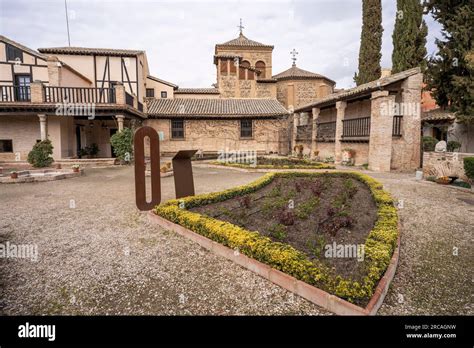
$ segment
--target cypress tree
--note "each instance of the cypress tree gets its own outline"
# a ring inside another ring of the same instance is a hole
[[[426,9],[442,25],[442,39],[435,40],[438,50],[435,56],[431,57],[428,63],[427,78],[427,84],[438,105],[443,108],[455,112],[458,121],[474,123],[474,81],[473,76],[474,60],[472,26],[474,22],[474,8],[471,0],[430,0],[425,3]]]
[[[392,65],[392,72],[395,73],[419,66],[424,70],[426,66],[426,62],[425,58],[427,53],[426,48],[427,27],[423,17],[423,6],[419,0],[397,0],[397,12],[393,35],[392,36],[393,42]]]
[[[382,32],[383,34],[382,21],[382,13],[381,0],[363,0],[363,13],[360,51],[359,52],[358,73],[355,74],[354,79],[357,85],[363,84],[380,78],[381,72],[380,62],[381,58]]]

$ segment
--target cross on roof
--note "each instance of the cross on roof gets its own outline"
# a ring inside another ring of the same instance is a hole
[[[242,30],[245,28],[242,23],[242,18],[240,18],[240,25],[236,27],[238,27],[240,31],[240,33],[242,36]]]
[[[298,53],[294,48],[290,53],[292,56],[293,64],[291,65],[296,66],[296,60],[297,60],[296,56]]]

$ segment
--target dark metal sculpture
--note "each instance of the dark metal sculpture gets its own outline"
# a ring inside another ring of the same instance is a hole
[[[193,155],[198,151],[196,150],[182,150],[175,155],[172,160],[175,186],[176,198],[180,198],[188,196],[192,196],[195,194],[194,187],[192,168],[191,159]]]
[[[160,163],[159,137],[156,130],[151,127],[145,126],[138,129],[134,135],[135,173],[135,182],[136,204],[139,210],[145,211],[152,209],[161,202],[161,186]],[[179,152],[172,158],[175,186],[176,198],[181,198],[187,196],[194,195],[194,187],[191,158],[198,150],[184,150]],[[150,141],[151,177],[151,202],[146,202],[145,155],[144,140],[147,135]]]
[[[158,133],[151,127],[146,126],[140,128],[135,132],[134,137],[135,176],[135,182],[136,204],[140,211],[150,210],[161,202],[161,188],[160,165],[160,154]],[[145,166],[144,140],[147,135],[150,141],[151,177],[151,202],[146,202],[146,189],[145,176],[146,164]]]

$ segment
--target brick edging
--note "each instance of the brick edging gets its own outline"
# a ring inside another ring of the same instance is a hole
[[[184,227],[174,223],[150,211],[148,215],[150,222],[155,223],[166,229],[171,230],[195,242],[216,254],[234,262],[243,267],[291,292],[296,294],[325,309],[339,315],[375,315],[382,304],[395,273],[399,258],[400,236],[400,222],[398,226],[399,233],[397,241],[397,246],[393,254],[389,265],[384,275],[379,282],[374,292],[374,294],[365,308],[358,306],[297,279],[256,260],[239,253],[223,245],[194,232]]]

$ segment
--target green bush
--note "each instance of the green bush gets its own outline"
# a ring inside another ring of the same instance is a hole
[[[447,144],[447,151],[449,152],[453,152],[461,148],[461,143],[456,141],[448,141]]]
[[[464,168],[466,175],[469,179],[474,180],[474,157],[465,157],[463,161],[464,161]]]
[[[117,132],[110,138],[110,142],[117,157],[119,159],[122,161],[129,162],[132,160],[133,150],[133,134],[131,128],[124,128],[121,132]]]
[[[439,141],[435,138],[430,136],[424,136],[422,139],[423,147],[423,151],[434,151],[435,149],[436,143]]]
[[[54,160],[51,156],[53,153],[53,148],[52,144],[50,140],[43,140],[38,142],[34,145],[32,150],[28,154],[27,160],[32,166],[37,168],[46,167],[50,166]]]

